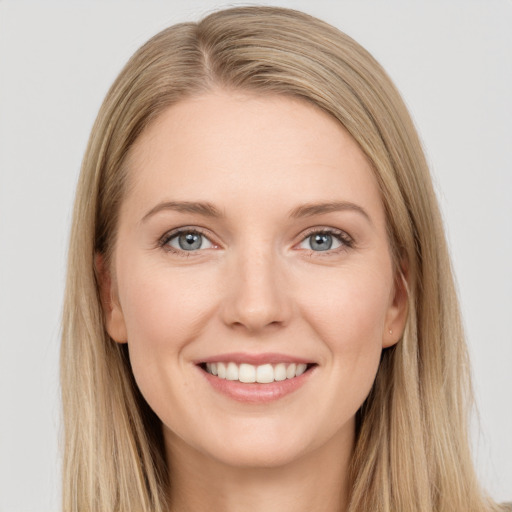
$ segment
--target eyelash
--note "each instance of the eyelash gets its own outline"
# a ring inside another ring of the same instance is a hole
[[[167,252],[175,254],[179,256],[190,257],[193,253],[199,251],[191,251],[179,250],[167,244],[173,239],[183,234],[195,234],[200,235],[210,240],[206,233],[200,229],[196,228],[197,227],[191,228],[184,227],[172,231],[165,234],[160,238],[158,242],[158,246]]]
[[[339,248],[322,251],[315,251],[311,249],[307,250],[310,255],[323,256],[327,256],[340,253],[340,252],[345,251],[354,247],[354,240],[344,231],[333,228],[317,228],[309,228],[303,236],[300,243],[306,240],[313,235],[329,235],[341,242],[341,246]]]
[[[354,247],[354,240],[345,232],[341,230],[333,228],[310,228],[303,236],[299,243],[303,242],[313,235],[329,235],[335,238],[342,244],[339,248],[322,251],[306,250],[311,256],[315,255],[326,256],[338,253]],[[194,253],[198,252],[201,250],[190,251],[180,250],[168,245],[171,240],[183,234],[195,234],[203,236],[211,241],[205,232],[195,227],[191,228],[183,227],[164,234],[158,241],[158,247],[168,252],[185,257],[189,257]]]

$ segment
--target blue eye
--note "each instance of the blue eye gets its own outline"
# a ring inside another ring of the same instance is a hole
[[[164,236],[159,245],[175,253],[194,252],[215,247],[215,245],[205,235],[198,231],[193,229],[184,229]],[[341,248],[353,246],[353,241],[347,234],[342,231],[336,230],[319,230],[317,231],[311,231],[302,241],[298,247],[309,251],[320,252],[335,251]]]
[[[317,252],[335,250],[344,246],[351,247],[352,243],[351,239],[347,235],[342,232],[324,231],[316,231],[305,237],[299,245],[300,248]]]
[[[188,252],[214,247],[210,240],[200,233],[196,231],[183,231],[175,234],[165,240],[165,245],[167,245],[174,249]]]
[[[331,249],[333,244],[333,239],[332,235],[323,233],[312,235],[308,237],[310,246],[312,250],[319,251],[323,251]]]

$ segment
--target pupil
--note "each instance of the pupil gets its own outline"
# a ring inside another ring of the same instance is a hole
[[[324,251],[330,249],[332,245],[332,236],[328,234],[317,234],[312,237],[311,244],[312,250]]]
[[[188,234],[183,234],[179,236],[179,244],[181,249],[186,250],[190,250],[199,249],[201,246],[201,235],[196,233],[186,233]]]

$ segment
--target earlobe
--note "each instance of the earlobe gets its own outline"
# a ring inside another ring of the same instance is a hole
[[[95,267],[101,302],[105,320],[105,327],[108,333],[113,340],[119,343],[127,343],[127,335],[124,317],[117,295],[114,283],[110,271],[105,264],[104,256],[99,253],[95,255]]]
[[[385,328],[383,334],[383,349],[396,344],[402,336],[404,331],[408,312],[408,286],[406,277],[407,273],[405,268],[402,264],[402,268],[398,269],[396,273],[392,301],[388,310]]]

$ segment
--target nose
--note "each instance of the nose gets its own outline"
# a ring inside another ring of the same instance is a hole
[[[234,257],[230,263],[225,284],[225,294],[222,309],[223,322],[231,328],[243,329],[252,334],[287,325],[290,319],[292,309],[289,292],[284,273],[283,262],[278,262],[279,258],[270,251],[245,251],[244,253]]]

